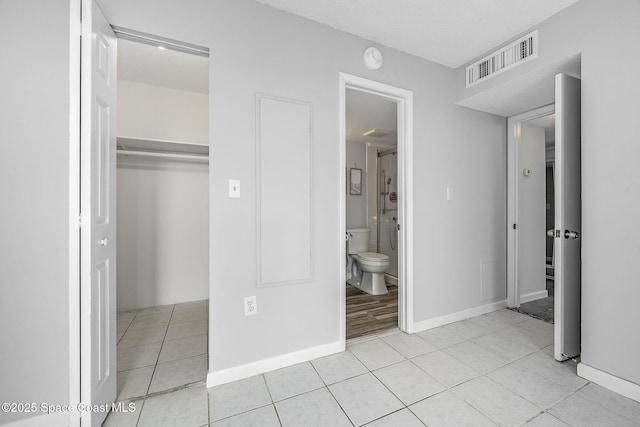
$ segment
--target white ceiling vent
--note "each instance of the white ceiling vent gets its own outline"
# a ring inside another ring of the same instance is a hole
[[[466,72],[467,76],[466,87],[468,88],[527,61],[536,58],[538,54],[538,31],[536,30],[531,33],[487,56],[467,67]]]

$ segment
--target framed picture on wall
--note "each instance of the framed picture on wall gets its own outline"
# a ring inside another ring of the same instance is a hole
[[[350,195],[362,195],[362,169],[356,168],[350,168]]]

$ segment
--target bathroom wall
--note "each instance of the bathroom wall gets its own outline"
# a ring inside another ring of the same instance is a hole
[[[376,200],[378,201],[379,235],[378,249],[376,251],[389,256],[390,264],[386,273],[392,276],[398,277],[398,238],[396,229],[398,213],[398,203],[390,200],[389,194],[382,195],[382,193],[398,192],[397,155],[391,154],[387,154],[378,158],[380,163],[379,190]],[[392,179],[389,184],[386,183],[388,179]],[[386,212],[382,211],[386,206]]]
[[[377,205],[378,201],[378,178],[377,171],[378,153],[379,147],[371,142],[366,142],[366,159],[367,171],[371,171],[367,175],[367,226],[371,231],[369,234],[369,239],[368,250],[376,253],[378,237],[377,235],[378,221]]]
[[[362,142],[346,141],[346,159],[347,177],[346,200],[346,228],[367,228],[367,209],[368,175],[366,157],[366,144]],[[349,172],[350,168],[358,168],[362,170],[362,195],[351,195],[349,189]]]

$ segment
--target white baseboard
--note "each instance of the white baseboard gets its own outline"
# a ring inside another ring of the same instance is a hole
[[[1,425],[4,427],[64,427],[69,426],[69,413],[65,412],[57,412],[55,413],[45,414],[27,418]]]
[[[344,344],[339,341],[294,352],[258,361],[219,371],[209,372],[207,376],[207,387],[211,387],[231,382],[296,364],[344,351]]]
[[[520,304],[522,304],[540,299],[548,297],[548,291],[546,290],[542,290],[544,291],[540,291],[522,295],[520,295]]]
[[[439,317],[413,323],[413,332],[418,332],[434,328],[455,322],[478,316],[508,307],[507,306],[507,301],[504,300],[465,310]]]
[[[577,374],[581,377],[608,389],[638,402],[640,402],[640,385],[631,382],[600,370],[584,364],[580,362],[577,366]]]

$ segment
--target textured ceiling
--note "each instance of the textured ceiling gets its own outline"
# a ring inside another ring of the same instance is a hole
[[[332,27],[449,67],[456,68],[478,57],[574,3],[579,0],[255,0],[261,3],[328,25]]]
[[[118,79],[132,81],[157,86],[180,90],[208,94],[209,58],[188,54],[167,49],[163,50],[153,46],[122,39],[118,39]]]

